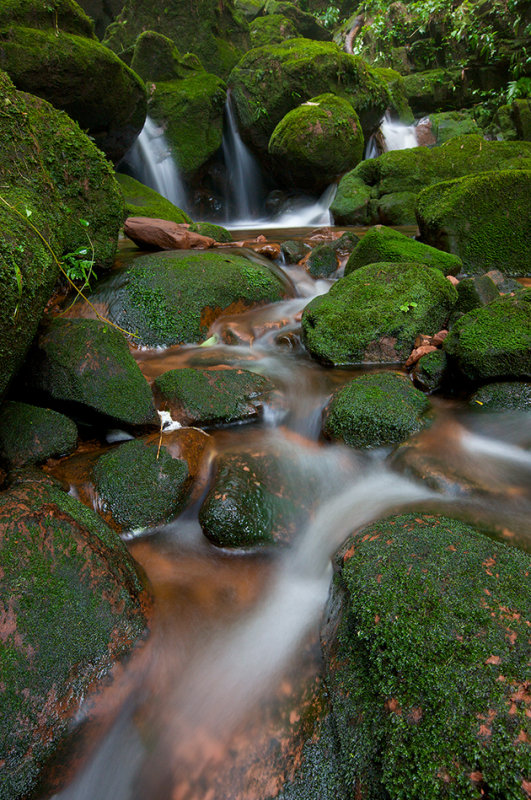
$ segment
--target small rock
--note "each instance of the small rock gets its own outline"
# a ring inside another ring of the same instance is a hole
[[[183,249],[207,249],[215,245],[215,239],[190,231],[186,223],[179,223],[147,217],[128,217],[124,223],[124,233],[136,244],[142,247],[148,246],[150,248],[166,250]]]
[[[421,357],[437,349],[434,345],[423,345],[419,347],[414,349],[405,363],[405,367],[408,368],[415,364]]]

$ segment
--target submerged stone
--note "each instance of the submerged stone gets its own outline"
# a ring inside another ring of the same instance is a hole
[[[415,388],[407,377],[395,373],[383,372],[365,375],[354,379],[344,386],[334,392],[324,411],[322,432],[326,437],[336,441],[342,441],[354,447],[374,447],[399,443],[427,425],[427,418],[423,416],[430,406],[430,402],[422,392]]]
[[[65,455],[73,451],[77,443],[77,428],[74,422],[66,416],[50,409],[37,407],[26,403],[9,401],[0,408],[0,459],[5,460],[11,465],[17,466],[44,461],[49,458]]]

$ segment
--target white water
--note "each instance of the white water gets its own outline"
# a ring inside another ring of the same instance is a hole
[[[369,159],[377,157],[382,152],[406,149],[416,147],[418,144],[415,124],[406,125],[397,121],[393,121],[389,112],[387,111],[380,123],[380,127],[378,133],[371,136],[367,143],[366,147],[365,158]]]
[[[222,148],[227,174],[227,184],[225,197],[226,215],[226,221],[256,219],[260,213],[261,198],[265,196],[265,191],[261,171],[256,160],[243,141],[239,133],[231,97],[229,92],[225,109],[225,121]]]

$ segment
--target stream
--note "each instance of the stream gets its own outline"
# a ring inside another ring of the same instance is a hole
[[[128,548],[149,577],[155,599],[151,634],[140,659],[104,689],[105,721],[86,739],[84,755],[75,752],[59,766],[74,779],[53,797],[58,800],[269,800],[294,778],[306,737],[311,736],[320,691],[319,623],[331,579],[330,559],[349,533],[393,511],[405,508],[430,509],[492,526],[501,540],[531,549],[529,531],[531,459],[526,418],[515,413],[492,415],[475,411],[461,397],[433,397],[433,424],[414,438],[414,459],[406,469],[390,448],[361,451],[320,441],[321,412],[332,391],[366,369],[325,370],[306,355],[299,338],[300,313],[311,297],[328,290],[329,281],[314,281],[299,267],[284,268],[296,289],[296,298],[234,316],[218,318],[209,332],[211,345],[133,351],[143,373],[151,381],[167,370],[185,366],[230,365],[252,370],[275,381],[283,402],[265,408],[259,422],[209,430],[215,454],[228,450],[274,450],[289,470],[295,458],[314,479],[312,485],[319,498],[318,509],[287,546],[244,552],[217,549],[204,538],[197,519],[200,497],[169,525],[127,535]],[[286,231],[266,231],[270,241],[284,241]],[[309,235],[307,230],[289,231],[289,237]],[[122,257],[130,258],[135,251],[123,247]]]

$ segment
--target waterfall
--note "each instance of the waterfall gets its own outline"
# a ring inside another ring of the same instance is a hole
[[[163,128],[156,124],[148,115],[142,130],[134,144],[124,160],[131,170],[133,177],[145,185],[153,189],[181,209],[186,210],[188,205],[185,187],[172,154],[171,149],[165,137]]]
[[[407,125],[396,121],[392,121],[389,111],[387,111],[381,121],[379,130],[369,138],[366,148],[365,159],[375,158],[381,153],[395,150],[399,150],[416,147],[418,144],[415,124]]]
[[[239,133],[235,114],[230,93],[228,93],[225,111],[225,124],[222,145],[222,150],[227,172],[228,180],[225,199],[227,219],[232,218],[244,221],[256,219],[259,215],[261,206],[261,200],[264,196],[264,186],[261,172],[256,160],[244,143]]]

